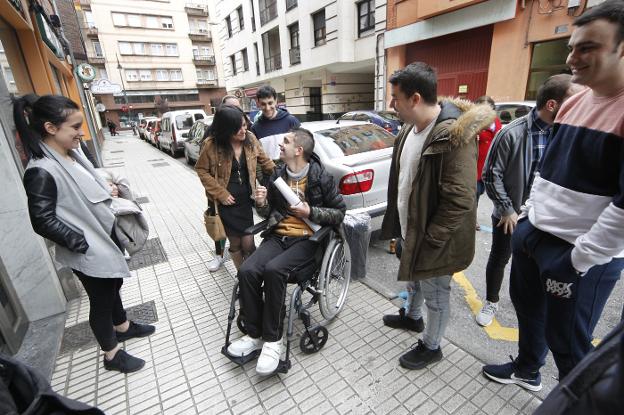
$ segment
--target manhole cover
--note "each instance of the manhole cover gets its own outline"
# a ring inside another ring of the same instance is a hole
[[[146,241],[146,243],[142,250],[132,256],[128,263],[130,270],[134,270],[168,261],[165,253],[159,238],[154,238]]]
[[[135,198],[135,201],[140,204],[144,204],[149,203],[149,198],[144,196],[143,197],[139,197]]]
[[[68,327],[64,330],[63,338],[60,351],[61,355],[91,346],[97,344],[92,332],[88,320],[76,325]],[[154,301],[150,301],[126,309],[127,319],[146,324],[151,324],[158,321],[157,312]]]
[[[160,163],[156,163],[151,166],[155,167],[158,167],[169,166],[169,163],[165,162],[158,162]]]

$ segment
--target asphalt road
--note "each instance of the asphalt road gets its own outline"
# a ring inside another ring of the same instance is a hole
[[[452,282],[451,317],[446,333],[446,338],[484,362],[493,363],[504,363],[517,354],[517,343],[513,341],[492,339],[485,330],[476,324],[473,314],[466,299],[464,288],[454,281]],[[377,232],[373,232],[369,247],[365,283],[389,298],[395,297],[398,292],[404,290],[405,284],[396,281],[396,277],[399,263],[395,256],[388,252],[388,241],[379,241]],[[492,204],[485,194],[481,197],[478,212],[478,220],[483,230],[476,232],[476,252],[472,265],[463,272],[469,282],[476,292],[479,300],[484,301],[485,293],[485,269],[490,250],[491,240],[491,220]],[[594,334],[595,338],[599,339],[608,333],[621,319],[624,294],[624,284],[619,280],[608,302]],[[514,310],[509,297],[509,263],[501,291],[501,298],[496,318],[502,327],[517,328],[517,322]],[[551,354],[548,355],[546,366],[542,371],[542,377],[545,388],[536,395],[544,398],[556,383],[557,371]],[[192,169],[185,161],[184,157],[178,157],[177,161]],[[401,306],[403,300],[395,300],[396,306]]]

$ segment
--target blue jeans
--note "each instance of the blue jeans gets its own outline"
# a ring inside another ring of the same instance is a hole
[[[563,379],[586,354],[593,349],[591,342],[593,332],[607,300],[624,268],[624,258],[616,258],[606,264],[594,266],[582,277],[577,274],[571,263],[571,252],[573,245],[550,234],[539,230],[526,219],[518,223],[512,238],[512,263],[510,285],[510,294],[517,314],[519,329],[519,352],[517,362],[522,371],[533,373],[538,371],[544,362],[548,349],[552,351],[559,373],[559,380]]]
[[[422,306],[426,304],[427,310],[427,322],[423,340],[426,347],[431,350],[435,350],[439,348],[441,340],[446,329],[450,315],[450,283],[452,276],[448,275],[444,276],[436,277],[420,281],[413,281],[409,282],[407,287],[408,293],[408,308],[407,313],[408,317],[416,320],[423,317]]]

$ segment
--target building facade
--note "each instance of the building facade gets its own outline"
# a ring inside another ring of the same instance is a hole
[[[61,267],[53,261],[52,248],[44,239],[34,233],[30,221],[22,178],[27,159],[13,123],[11,97],[32,93],[64,95],[80,103],[79,85],[74,78],[74,69],[67,57],[69,48],[63,45],[62,36],[56,16],[60,15],[55,4],[48,0],[29,2],[22,0],[0,0],[0,186],[2,193],[0,200],[0,296],[0,351],[31,357],[37,353],[51,364],[59,344],[63,329],[66,299],[71,296],[71,271]],[[50,342],[38,347],[52,346],[52,349],[42,350],[28,343],[28,326],[42,328],[53,335],[45,337]],[[87,139],[91,139],[86,123],[82,126]]]
[[[214,2],[203,0],[188,3],[184,0],[139,0],[130,2],[119,0],[79,0],[77,8],[83,25],[83,38],[86,46],[88,62],[96,68],[96,81],[103,79],[120,86],[120,92],[96,95],[96,101],[102,103],[105,108],[101,118],[109,119],[123,127],[143,116],[158,115],[168,110],[202,108],[209,114],[225,93],[221,60],[212,34],[214,25]]]
[[[419,0],[388,0],[387,8],[388,22],[384,40],[387,63],[386,77],[390,76],[394,71],[414,61],[425,61],[437,70],[439,81],[439,95],[457,96],[473,99],[485,94],[492,96],[495,101],[534,100],[538,87],[548,76],[569,71],[565,63],[567,55],[567,42],[573,29],[572,21],[587,8],[595,6],[605,0],[570,1],[560,0],[441,0],[437,1]],[[391,97],[386,93],[386,105]]]
[[[286,105],[288,110],[303,121],[320,119],[338,115],[350,110],[375,108],[375,100],[383,101],[383,82],[378,80],[377,74],[383,79],[383,54],[382,34],[385,29],[386,0],[324,0],[316,1],[278,0],[219,0],[216,5],[219,30],[227,90],[241,97],[246,110],[256,110],[253,98],[258,87],[268,83],[278,91],[278,102]]]

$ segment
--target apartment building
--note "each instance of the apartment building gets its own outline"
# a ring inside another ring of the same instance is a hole
[[[286,105],[288,110],[302,120],[313,120],[335,116],[354,109],[374,109],[376,101],[383,102],[383,33],[385,26],[386,0],[328,0],[308,1],[286,0],[217,0],[217,20],[221,22],[218,32],[224,64],[224,72],[227,90],[240,96],[247,111],[256,109],[253,98],[259,85],[271,84],[278,93],[278,101]]]
[[[439,82],[439,94],[464,97],[470,99],[486,94],[491,96],[497,101],[534,100],[539,86],[551,75],[569,71],[565,62],[568,53],[567,43],[573,29],[572,21],[587,9],[603,2],[604,0],[573,1],[569,0],[488,0],[387,0],[388,29],[384,36],[387,62],[386,75],[391,75],[393,71],[415,61],[425,61],[437,70]],[[391,98],[386,94],[386,103]]]
[[[216,46],[212,35],[213,31],[214,2],[205,0],[194,0],[193,4],[182,0],[80,0],[79,13],[83,21],[83,38],[86,44],[88,62],[96,68],[97,76],[95,82],[104,79],[120,86],[118,92],[95,96],[107,108],[101,115],[123,126],[143,115],[155,115],[171,109],[202,108],[209,114],[225,93],[220,51]]]

